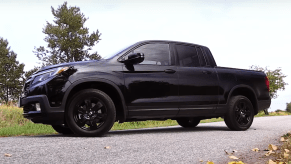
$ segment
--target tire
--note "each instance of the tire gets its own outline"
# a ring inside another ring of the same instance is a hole
[[[92,137],[101,136],[108,132],[112,127],[115,121],[116,117],[116,112],[114,104],[110,97],[102,91],[95,89],[87,89],[79,92],[75,94],[69,102],[68,107],[66,111],[65,118],[66,116],[66,121],[70,129],[76,134],[80,136],[88,137]]]
[[[59,133],[64,134],[74,134],[67,126],[63,125],[51,125],[54,130]]]
[[[195,127],[200,123],[200,119],[196,118],[180,118],[182,119],[178,119],[176,120],[179,125],[185,128],[191,128]]]
[[[252,124],[254,117],[254,110],[253,106],[251,102],[247,97],[243,96],[235,96],[230,99],[229,108],[224,118],[224,120],[229,129],[239,131],[243,131],[248,129]]]

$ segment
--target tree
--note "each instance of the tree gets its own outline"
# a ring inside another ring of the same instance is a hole
[[[100,34],[98,30],[95,31],[91,34],[89,34],[89,29],[83,26],[86,21],[89,18],[85,18],[84,14],[81,12],[79,7],[68,7],[66,2],[65,2],[55,10],[52,6],[51,11],[55,19],[52,24],[48,22],[42,32],[47,35],[44,40],[48,43],[47,50],[43,45],[33,51],[38,58],[38,59],[42,61],[42,65],[50,65],[62,63],[67,62],[101,59],[101,56],[96,52],[90,54],[89,51],[93,49],[91,48],[100,41]]]
[[[19,64],[19,62],[15,59],[17,58],[17,54],[10,50],[10,47],[8,47],[8,41],[3,39],[4,38],[0,37],[0,75],[1,73],[0,80],[0,99],[6,103],[7,105],[9,101],[16,100],[19,96],[21,94],[21,90],[23,85],[22,76],[24,72],[23,73],[24,64]]]
[[[266,66],[265,68],[253,65],[253,66],[249,67],[254,70],[263,71],[267,76],[269,80],[270,90],[270,95],[271,99],[276,99],[278,96],[277,91],[281,90],[285,90],[285,86],[288,85],[284,80],[285,76],[286,78],[287,76],[283,74],[281,68],[278,68],[274,70],[269,70]],[[268,114],[268,109],[267,110],[266,108],[265,113]]]
[[[286,103],[286,111],[291,113],[291,101],[290,103]]]

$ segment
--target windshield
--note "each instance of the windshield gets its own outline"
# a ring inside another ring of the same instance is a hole
[[[128,48],[132,46],[131,44],[130,46],[126,46],[126,48],[123,47],[123,48],[118,51],[116,51],[116,52],[109,55],[107,55],[102,59],[110,59],[122,53],[128,49]]]

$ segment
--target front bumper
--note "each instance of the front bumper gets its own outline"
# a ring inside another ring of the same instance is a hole
[[[24,111],[23,116],[28,119],[35,123],[40,123],[54,125],[64,124],[64,108],[60,107],[51,107],[49,103],[48,99],[46,95],[34,95],[36,96],[31,96],[24,98],[20,98],[18,103],[21,108],[22,106]],[[39,103],[41,108],[41,111],[36,111],[35,107],[35,103]]]

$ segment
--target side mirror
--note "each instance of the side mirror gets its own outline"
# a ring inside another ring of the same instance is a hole
[[[128,59],[126,59],[122,61],[119,61],[125,64],[132,64],[132,65],[140,63],[144,61],[144,54],[142,53],[135,53],[128,55]]]

